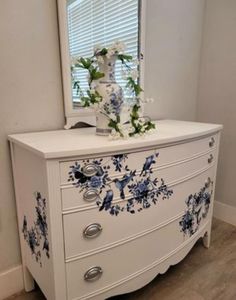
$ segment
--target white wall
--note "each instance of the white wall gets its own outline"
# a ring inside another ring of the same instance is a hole
[[[199,94],[197,110],[197,117],[199,121],[219,123],[223,124],[224,128],[222,136],[219,163],[215,198],[217,200],[236,207],[236,200],[234,187],[236,176],[236,120],[236,0],[207,0],[206,15],[203,42],[202,56],[199,87]]]
[[[10,160],[8,144],[6,139],[7,135],[11,133],[62,128],[64,121],[60,67],[57,25],[56,4],[55,0],[5,0],[1,1],[0,16],[0,272],[20,263],[20,258],[16,220],[15,204]],[[34,174],[37,178],[37,169]]]
[[[155,118],[171,118],[189,120],[194,120],[196,115],[196,107],[200,57],[200,52],[202,36],[202,29],[204,14],[205,0],[147,0],[146,50],[145,89],[146,96],[155,98],[155,102],[147,107],[147,114]]]

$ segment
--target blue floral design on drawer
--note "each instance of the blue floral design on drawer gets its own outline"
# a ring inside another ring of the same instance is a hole
[[[209,187],[205,186],[197,193],[189,195],[188,199],[185,201],[187,206],[185,213],[182,218],[179,224],[180,224],[181,230],[184,234],[189,234],[187,235],[191,236],[198,230],[202,220],[206,218],[208,213],[211,201],[212,190],[208,191]],[[211,187],[213,184],[213,182],[211,182]]]
[[[97,159],[85,160],[80,162],[76,162],[70,168],[68,181],[73,183],[78,188],[80,192],[85,191],[85,192],[92,188],[96,190],[99,196],[96,201],[99,211],[107,211],[112,215],[117,215],[121,212],[125,211],[134,214],[135,212],[139,212],[152,206],[152,205],[156,205],[159,199],[165,200],[170,198],[173,192],[165,183],[163,178],[157,179],[159,178],[153,176],[153,168],[160,153],[154,153],[147,157],[141,165],[140,171],[137,171],[137,169],[131,170],[126,162],[128,158],[128,154],[118,154],[105,161],[102,159]],[[85,166],[89,164],[92,165],[97,169],[91,176],[85,175],[83,171]],[[117,175],[110,179],[109,172],[112,167]],[[114,196],[116,190],[120,197],[120,201],[114,201]]]
[[[68,181],[71,181],[77,187],[82,191],[86,189],[92,188],[96,188],[101,192],[111,181],[111,180],[108,175],[108,170],[109,172],[110,166],[108,165],[103,165],[103,160],[102,158],[98,160],[95,160],[97,159],[91,161],[89,160],[85,160],[80,164],[76,161],[74,166],[71,166],[71,170],[69,173],[69,177]],[[91,176],[87,176],[83,174],[83,169],[87,164],[91,164],[96,167],[97,170],[95,174]]]
[[[36,192],[35,197],[37,205],[35,206],[36,218],[33,225],[32,226],[28,226],[28,221],[26,216],[24,216],[23,223],[22,231],[25,239],[27,243],[31,250],[31,252],[37,262],[42,266],[42,260],[41,262],[42,252],[40,251],[44,251],[46,254],[47,258],[50,258],[49,249],[48,233],[48,229],[46,211],[46,199],[42,197],[40,192]]]

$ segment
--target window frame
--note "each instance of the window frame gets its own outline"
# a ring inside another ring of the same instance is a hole
[[[57,0],[58,11],[59,33],[60,46],[61,64],[61,70],[63,90],[64,107],[66,123],[64,127],[65,129],[69,129],[76,126],[77,122],[82,122],[94,126],[96,125],[96,120],[94,110],[90,108],[85,108],[81,107],[75,108],[73,106],[71,82],[70,58],[69,45],[68,29],[67,20],[67,0]],[[145,60],[145,36],[146,14],[146,0],[139,0],[140,9],[139,10],[139,46],[140,59],[140,73],[139,82],[144,90],[144,82]]]

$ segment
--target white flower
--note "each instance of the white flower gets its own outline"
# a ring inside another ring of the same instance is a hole
[[[122,133],[124,138],[125,139],[129,138],[129,130],[128,129],[124,129]]]
[[[145,126],[141,127],[141,133],[145,133],[145,127],[143,127]]]
[[[102,56],[98,56],[97,58],[97,62],[103,64],[104,64],[104,60]]]
[[[102,101],[101,100],[101,98],[99,97],[95,97],[95,100],[98,102]]]
[[[117,126],[120,131],[122,131],[122,124],[118,123]]]
[[[111,46],[111,50],[112,49],[117,52],[123,52],[126,48],[126,46],[123,42],[119,41],[115,41],[113,45]]]
[[[112,57],[115,53],[114,49],[109,48],[107,54],[106,55],[108,59]]]
[[[113,128],[109,137],[111,140],[116,140],[120,139],[120,133],[118,132],[114,129]]]
[[[91,89],[96,89],[97,85],[98,84],[94,81],[92,81],[91,84]]]
[[[114,113],[110,113],[112,114],[109,114],[109,118],[114,121],[116,120],[116,115]]]
[[[92,88],[90,91],[90,94],[95,94],[96,93],[95,89]]]
[[[139,121],[142,126],[145,122],[145,118],[139,118]]]

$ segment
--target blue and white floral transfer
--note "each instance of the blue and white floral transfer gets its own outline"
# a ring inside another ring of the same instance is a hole
[[[185,202],[186,202],[187,208],[179,224],[180,224],[181,230],[184,234],[189,234],[187,235],[192,236],[199,228],[202,219],[206,218],[207,215],[210,207],[212,191],[208,191],[208,188],[204,186],[199,192],[194,194],[194,195],[191,194]],[[211,185],[213,185],[213,182],[211,182]]]
[[[128,156],[127,154],[121,154],[112,156],[110,160],[104,161],[103,159],[85,160],[81,162],[76,162],[71,168],[68,181],[72,182],[79,190],[80,192],[85,191],[91,188],[96,189],[99,196],[96,203],[99,208],[99,211],[107,211],[112,215],[117,215],[121,212],[125,211],[133,214],[136,212],[140,212],[144,209],[150,208],[152,204],[156,205],[159,199],[165,200],[170,198],[173,193],[172,189],[169,189],[162,178],[159,179],[153,176],[153,167],[156,163],[159,153],[154,153],[145,159],[145,160],[141,166],[141,171],[139,172],[135,169],[132,171],[126,163]],[[83,174],[83,168],[87,163],[96,165],[97,170],[96,174],[90,177]],[[126,200],[124,206],[119,203],[114,203],[114,195],[117,190],[121,199]],[[117,177],[109,178],[109,172],[111,166],[118,175]]]
[[[22,231],[25,239],[27,243],[31,250],[32,254],[37,262],[39,263],[42,268],[42,263],[41,259],[42,255],[42,250],[46,255],[48,259],[50,256],[49,252],[48,229],[46,211],[46,199],[41,197],[41,193],[37,192],[35,194],[36,203],[37,203],[35,207],[36,215],[36,220],[35,220],[33,225],[31,226],[28,225],[27,217],[25,215],[23,221],[23,226]]]

